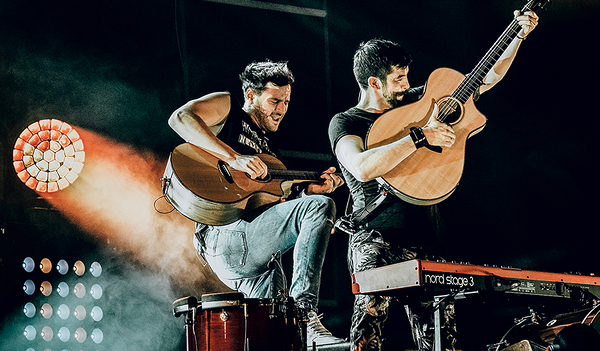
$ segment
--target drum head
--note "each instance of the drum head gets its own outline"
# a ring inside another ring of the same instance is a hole
[[[244,296],[242,293],[236,292],[230,292],[226,293],[220,293],[206,294],[202,295],[202,309],[223,308],[228,307],[239,306],[243,304]]]

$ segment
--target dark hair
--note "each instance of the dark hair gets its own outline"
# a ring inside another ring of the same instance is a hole
[[[242,83],[242,88],[244,96],[247,90],[251,89],[258,94],[262,93],[266,89],[266,85],[270,82],[278,86],[283,86],[291,84],[295,81],[294,76],[287,66],[287,62],[273,62],[269,60],[262,62],[254,62],[246,66],[245,70],[239,75],[239,77]]]
[[[393,67],[407,67],[412,61],[412,57],[403,47],[398,44],[388,40],[380,39],[372,39],[366,42],[362,42],[359,46],[354,55],[353,62],[353,71],[357,82],[363,89],[368,86],[368,78],[372,76],[380,79],[385,82],[386,76],[391,72]]]

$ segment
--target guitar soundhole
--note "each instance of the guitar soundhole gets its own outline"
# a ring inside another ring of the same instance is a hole
[[[437,119],[450,125],[458,123],[462,119],[464,111],[463,106],[459,101],[452,97],[445,97],[438,102],[439,111]]]
[[[233,183],[234,181],[232,176],[228,168],[227,169],[227,165],[224,161],[220,160],[217,163],[217,167],[221,175],[225,178],[228,183]]]

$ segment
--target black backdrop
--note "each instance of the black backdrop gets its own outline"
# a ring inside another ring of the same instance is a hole
[[[287,168],[322,170],[332,163],[326,132],[330,116],[357,103],[358,89],[351,73],[351,57],[359,42],[378,36],[402,43],[414,56],[409,78],[413,85],[421,85],[436,67],[449,67],[467,74],[512,19],[512,11],[523,6],[522,1],[316,1],[51,1],[1,1],[0,6],[0,120],[4,135],[0,141],[0,192],[2,236],[2,279],[16,284],[3,285],[5,321],[10,321],[24,298],[8,288],[22,284],[13,270],[37,244],[49,251],[60,242],[75,244],[93,256],[101,256],[110,245],[99,244],[93,234],[73,229],[59,240],[26,229],[55,220],[68,227],[70,222],[17,180],[10,161],[15,139],[26,126],[40,118],[58,118],[138,149],[149,150],[164,159],[181,140],[165,124],[170,113],[189,99],[214,91],[228,90],[241,99],[237,74],[252,60],[287,60],[296,77],[290,110],[276,138],[287,156]],[[467,143],[467,161],[459,189],[440,206],[448,231],[447,257],[452,260],[560,272],[597,273],[598,230],[595,222],[597,214],[596,149],[596,60],[599,6],[595,1],[556,0],[540,13],[540,25],[523,44],[515,63],[503,81],[478,101],[477,108],[488,117],[487,127]],[[332,317],[326,322],[338,335],[346,335],[352,298],[345,263],[345,237],[333,235],[329,249],[322,292],[322,308]],[[333,196],[342,212],[348,192],[343,188]],[[26,241],[31,246],[26,250],[21,244]]]

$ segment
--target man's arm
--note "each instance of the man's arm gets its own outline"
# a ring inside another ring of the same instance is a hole
[[[490,89],[500,81],[504,77],[511,65],[522,42],[535,28],[537,26],[539,17],[535,13],[530,11],[520,14],[519,11],[515,11],[516,20],[522,28],[513,41],[512,41],[493,67],[483,80],[484,84],[480,89],[480,94]]]
[[[223,122],[229,114],[231,103],[231,99],[229,94],[225,92],[219,92],[206,95],[197,99],[189,101],[184,105],[173,112],[168,121],[169,126],[180,136],[186,141],[210,152],[227,162],[234,160],[237,154],[233,149],[217,138],[210,128]]]
[[[354,135],[346,135],[337,142],[335,149],[335,153],[339,161],[357,180],[365,182],[376,178],[387,173],[417,149],[416,148],[410,137],[406,136],[397,141],[382,146],[367,150],[364,147],[364,141],[361,137]]]
[[[248,173],[253,179],[263,177],[267,175],[267,167],[262,160],[254,155],[241,155],[228,145],[222,141],[212,132],[210,128],[223,123],[229,114],[231,107],[231,98],[228,92],[218,92],[209,94],[197,99],[192,100],[173,112],[168,121],[169,126],[186,141],[210,152],[225,162],[234,169]]]
[[[335,146],[335,153],[339,162],[358,180],[365,182],[384,175],[393,169],[417,149],[411,137],[408,135],[394,142],[366,150],[364,147],[364,142],[363,138],[355,135],[345,135],[338,140]],[[450,126],[437,120],[437,105],[427,124],[422,130],[429,144],[435,146],[443,146],[448,147],[452,146],[455,140],[455,134]]]

